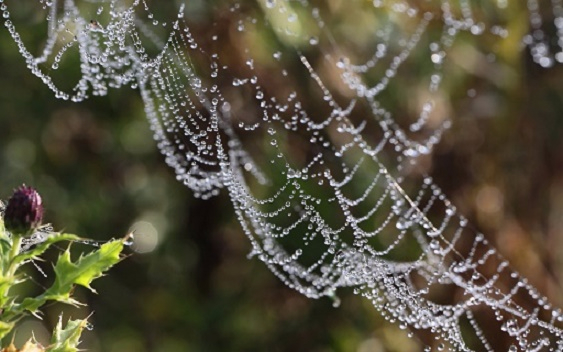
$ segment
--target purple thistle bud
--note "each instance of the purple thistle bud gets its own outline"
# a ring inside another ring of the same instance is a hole
[[[7,230],[13,234],[22,235],[26,235],[30,234],[41,225],[43,214],[42,200],[39,194],[34,188],[23,185],[15,190],[12,196],[9,200],[6,207],[4,215],[4,222],[6,230]]]

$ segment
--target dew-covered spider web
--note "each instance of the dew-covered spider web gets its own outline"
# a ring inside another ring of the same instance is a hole
[[[420,332],[437,340],[426,348],[472,351],[563,351],[563,314],[509,264],[465,219],[428,174],[428,159],[460,112],[448,103],[450,69],[502,86],[502,77],[491,71],[503,46],[516,43],[516,50],[528,51],[534,63],[546,68],[563,62],[563,5],[561,0],[516,2],[502,0],[402,1],[396,0],[352,1],[272,0],[216,2],[214,15],[205,12],[197,1],[181,5],[176,17],[161,18],[145,1],[41,0],[35,4],[43,13],[47,28],[41,50],[24,42],[14,13],[24,13],[32,5],[19,1],[0,0],[4,22],[32,73],[41,79],[59,98],[79,102],[93,95],[107,95],[110,88],[131,87],[139,90],[157,146],[178,177],[198,197],[206,199],[224,190],[229,194],[237,217],[253,248],[249,256],[260,259],[284,284],[311,298],[329,297],[338,305],[338,290],[347,287],[369,300],[385,318],[414,334]],[[58,74],[60,65],[74,65],[76,81]],[[523,7],[527,16],[514,29],[509,27],[513,15]],[[478,89],[468,86],[468,96],[479,95]],[[201,21],[212,21],[212,26],[202,26]]]

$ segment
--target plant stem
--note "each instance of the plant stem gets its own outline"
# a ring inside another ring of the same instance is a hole
[[[10,252],[9,263],[8,273],[7,271],[8,277],[14,277],[15,273],[17,269],[18,265],[14,265],[13,262],[15,258],[19,253],[21,246],[22,240],[22,236],[13,234],[12,237],[12,246]]]

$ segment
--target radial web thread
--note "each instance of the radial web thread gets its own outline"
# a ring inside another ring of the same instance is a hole
[[[186,20],[188,10],[182,7],[171,22],[161,23],[144,1],[39,1],[38,6],[45,15],[48,35],[42,51],[34,56],[16,29],[9,2],[0,0],[5,24],[32,73],[41,79],[58,98],[80,102],[93,95],[107,95],[110,88],[129,86],[139,90],[157,146],[178,177],[198,197],[206,199],[225,189],[232,201],[237,217],[253,248],[249,256],[259,258],[283,283],[310,298],[331,297],[337,306],[339,288],[348,287],[371,302],[386,319],[412,331],[427,331],[443,342],[442,348],[462,351],[495,349],[494,338],[500,334],[511,341],[510,351],[563,351],[562,311],[553,306],[490,245],[483,235],[473,229],[427,173],[423,165],[457,117],[443,102],[446,63],[457,60],[451,47],[507,40],[513,35],[505,26],[517,5],[503,0],[477,1],[395,1],[351,2],[350,10],[365,14],[368,23],[349,28],[335,25],[338,18],[323,2],[278,0],[233,3],[224,9],[224,21],[215,21],[213,32],[203,35]],[[550,67],[563,61],[563,8],[560,0],[553,0],[544,8],[534,0],[526,2],[530,30],[519,41],[539,66]],[[420,92],[414,120],[395,108],[407,105],[409,97],[391,97],[397,86],[415,82]],[[80,78],[72,87],[56,74],[67,55],[80,58]],[[275,38],[271,47],[252,46],[263,35]],[[491,54],[476,49],[470,57],[495,61]],[[230,47],[218,46],[221,36],[230,36]],[[446,290],[457,292],[446,300],[437,293]],[[359,44],[371,43],[367,49]]]

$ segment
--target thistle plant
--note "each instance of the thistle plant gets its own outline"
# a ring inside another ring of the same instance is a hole
[[[6,229],[13,235],[24,236],[34,231],[41,225],[43,214],[43,210],[42,199],[36,190],[30,187],[24,185],[15,190],[7,205],[4,216]]]
[[[107,270],[120,261],[120,256],[127,238],[109,241],[93,251],[81,255],[75,260],[71,260],[71,246],[72,242],[85,240],[75,235],[50,231],[50,226],[42,225],[43,207],[41,198],[35,189],[24,185],[14,191],[6,206],[0,202],[0,338],[2,352],[33,351],[66,352],[78,351],[82,330],[88,325],[87,319],[70,320],[64,325],[61,317],[52,334],[50,344],[44,348],[32,338],[19,350],[11,343],[5,340],[21,318],[30,314],[40,317],[40,308],[49,302],[55,301],[77,306],[82,304],[71,296],[76,285],[95,291],[91,286],[93,280],[103,275]],[[27,279],[22,269],[27,263],[42,259],[42,255],[53,245],[62,242],[70,243],[53,264],[54,280],[52,285],[36,296],[22,297],[15,294],[13,288]]]

